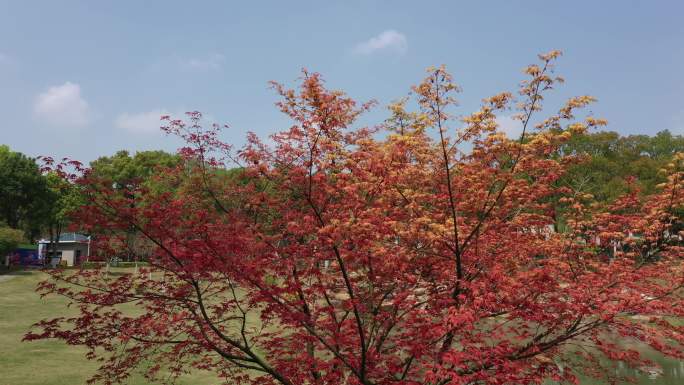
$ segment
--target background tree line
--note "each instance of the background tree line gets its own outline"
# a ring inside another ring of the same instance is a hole
[[[658,172],[669,163],[676,152],[684,152],[684,137],[664,130],[653,136],[643,135],[622,136],[616,132],[604,131],[575,136],[559,150],[560,155],[576,154],[582,160],[571,166],[559,182],[572,189],[578,194],[589,194],[600,203],[607,204],[633,187],[639,188],[642,194],[649,194],[655,191],[657,184],[664,182],[664,175]],[[0,149],[0,250],[3,254],[23,243],[34,243],[41,237],[56,241],[69,224],[69,212],[79,206],[81,202],[77,188],[51,173],[44,173],[35,159],[2,145]],[[123,149],[111,156],[103,156],[90,163],[92,171],[122,194],[131,196],[141,187],[154,188],[158,170],[180,165],[180,159],[177,155],[161,151],[141,151],[132,155]],[[129,260],[145,255],[146,244],[134,230],[121,231],[120,242],[104,249],[115,250],[117,257]],[[221,179],[228,181],[240,180],[240,169],[227,170]]]
[[[560,151],[566,154],[585,155],[588,159],[571,167],[563,180],[569,187],[578,192],[591,194],[600,202],[608,202],[623,194],[628,190],[630,182],[634,182],[644,194],[650,194],[654,192],[657,185],[665,180],[660,170],[670,162],[675,153],[684,151],[684,137],[680,135],[674,135],[667,130],[658,132],[655,136],[641,135],[620,136],[617,132],[598,132],[573,137]]]

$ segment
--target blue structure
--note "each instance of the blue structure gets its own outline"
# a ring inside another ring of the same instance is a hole
[[[39,256],[38,249],[18,248],[9,254],[9,260],[11,265],[32,266],[43,266],[43,259]]]

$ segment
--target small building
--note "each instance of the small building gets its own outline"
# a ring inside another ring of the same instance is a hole
[[[65,233],[61,234],[57,243],[55,255],[53,255],[52,245],[50,244],[50,240],[42,239],[39,241],[38,248],[38,253],[41,258],[45,258],[60,257],[60,263],[70,266],[79,265],[90,253],[90,237],[82,234],[71,232],[73,233]]]

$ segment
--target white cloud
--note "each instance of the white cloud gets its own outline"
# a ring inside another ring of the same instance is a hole
[[[185,69],[196,71],[200,71],[204,72],[217,70],[221,68],[225,61],[225,57],[222,55],[217,53],[213,53],[205,57],[199,58],[193,58],[181,60],[181,67]]]
[[[522,123],[519,119],[515,119],[511,116],[496,116],[496,123],[498,124],[499,130],[505,133],[509,139],[518,139],[522,133]]]
[[[151,111],[129,114],[131,113],[123,113],[118,116],[115,121],[115,127],[126,130],[133,133],[158,133],[162,124],[160,120],[161,116],[169,115],[168,111],[164,109],[160,109]]]
[[[44,92],[38,95],[35,100],[33,111],[34,118],[48,125],[60,127],[69,127],[76,128],[86,126],[90,120],[90,110],[87,101],[82,98],[80,85],[69,82],[67,82],[62,85],[50,87]]]
[[[405,35],[395,30],[390,29],[384,31],[378,35],[356,45],[354,51],[355,53],[368,55],[378,51],[390,51],[401,54],[407,53],[408,45]]]

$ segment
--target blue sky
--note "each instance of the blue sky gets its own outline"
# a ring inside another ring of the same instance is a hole
[[[551,108],[568,95],[591,94],[600,100],[591,111],[609,120],[609,129],[624,133],[654,133],[665,128],[684,135],[684,2],[680,1],[360,1],[219,1],[0,1],[0,142],[30,155],[66,156],[86,161],[124,149],[175,149],[180,144],[158,132],[158,115],[200,109],[214,121],[231,124],[223,138],[240,145],[248,130],[263,136],[286,128],[290,124],[272,105],[277,99],[266,83],[273,79],[293,86],[302,67],[322,73],[331,88],[343,89],[360,102],[375,98],[382,104],[362,120],[373,125],[386,117],[383,105],[406,94],[423,76],[426,66],[445,64],[464,90],[458,114],[473,112],[482,98],[504,90],[513,90],[522,78],[520,70],[535,60],[537,53],[559,48],[565,52],[556,69],[567,81],[546,103]]]

